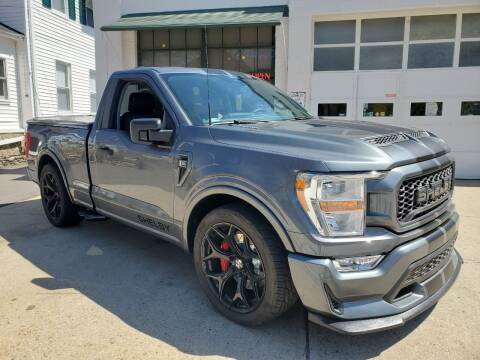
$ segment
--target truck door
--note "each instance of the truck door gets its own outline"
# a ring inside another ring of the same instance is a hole
[[[173,150],[175,141],[175,124],[169,110],[165,108],[159,92],[149,77],[145,77],[120,79],[115,82],[115,91],[111,90],[112,100],[111,109],[106,108],[103,117],[108,116],[108,121],[97,122],[89,141],[89,157],[91,166],[92,188],[92,195],[97,211],[110,217],[119,219],[129,224],[178,242],[180,230],[174,227],[173,214],[173,204],[175,185],[175,175]],[[156,144],[146,145],[133,143],[130,138],[130,121],[137,118],[152,118],[161,119],[165,128],[174,130],[174,135],[168,144]]]

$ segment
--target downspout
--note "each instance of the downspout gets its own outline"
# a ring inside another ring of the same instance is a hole
[[[32,99],[33,110],[33,114],[35,118],[39,116],[38,101],[38,95],[36,89],[36,80],[34,64],[34,53],[33,38],[32,21],[31,0],[25,0],[26,22],[25,20],[26,29],[25,33],[29,35],[26,38],[27,44],[26,48],[27,52],[27,59],[29,75],[30,95]]]
[[[17,98],[18,118],[19,124],[19,128],[24,129],[25,127],[23,115],[24,111],[23,110],[23,104],[22,99],[23,95],[21,86],[20,75],[19,67],[20,63],[18,53],[18,40],[20,39],[15,39],[14,43],[15,45],[15,72],[16,76]],[[22,36],[22,40],[24,39]]]

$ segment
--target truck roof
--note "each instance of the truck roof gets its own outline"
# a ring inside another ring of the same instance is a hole
[[[128,73],[132,73],[139,72],[143,73],[148,72],[154,72],[159,74],[163,74],[180,73],[178,74],[187,73],[194,73],[207,75],[207,70],[209,74],[217,74],[238,75],[242,74],[247,75],[240,72],[233,71],[221,69],[203,68],[174,67],[138,67],[131,69],[125,70],[121,70],[114,73],[118,75]]]

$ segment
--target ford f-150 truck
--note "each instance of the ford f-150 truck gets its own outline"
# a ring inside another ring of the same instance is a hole
[[[245,74],[220,70],[173,68],[140,68],[114,73],[108,82],[95,118],[69,116],[34,119],[27,124],[26,143],[29,177],[39,185],[46,218],[55,226],[71,226],[86,218],[111,218],[167,240],[192,253],[199,282],[215,308],[229,319],[245,325],[258,325],[281,315],[300,299],[311,321],[343,333],[356,334],[384,330],[398,326],[436,304],[457,279],[462,261],[454,246],[458,231],[458,217],[452,199],[455,165],[446,143],[430,132],[364,122],[315,118],[296,102],[269,83]]]

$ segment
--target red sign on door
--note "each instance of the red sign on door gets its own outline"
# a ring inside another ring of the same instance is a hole
[[[272,80],[272,74],[267,72],[254,72],[249,74],[255,77],[259,78],[263,80]]]

